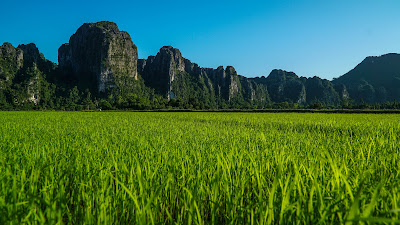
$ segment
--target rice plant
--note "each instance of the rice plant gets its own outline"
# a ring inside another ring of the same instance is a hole
[[[46,224],[290,224],[369,224],[373,223],[400,224],[400,115],[342,114],[250,113],[96,112],[0,112],[0,224],[19,224],[23,223]]]

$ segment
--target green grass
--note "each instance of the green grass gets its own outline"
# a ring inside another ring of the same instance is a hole
[[[260,113],[179,113],[129,112],[0,112],[0,224],[40,223],[53,224],[121,224],[305,224],[378,223],[395,224],[400,222],[400,115]]]

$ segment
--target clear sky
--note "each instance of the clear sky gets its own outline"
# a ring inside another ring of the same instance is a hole
[[[226,1],[213,0],[145,1],[105,1],[99,0],[39,1],[4,0],[0,5],[0,43],[9,42],[16,46],[20,44],[34,42],[47,59],[57,62],[57,50],[61,44],[68,42],[70,36],[85,22],[94,22],[105,20],[116,22],[120,29],[129,32],[134,42],[138,47],[139,58],[145,58],[149,55],[155,55],[162,46],[171,45],[181,50],[183,56],[203,67],[234,66],[239,74],[249,77],[268,75],[273,68],[282,69],[295,72],[300,76],[310,77],[315,75],[328,79],[342,75],[352,69],[367,56],[400,52],[400,0],[322,0],[308,1],[296,0],[288,1],[284,0]]]

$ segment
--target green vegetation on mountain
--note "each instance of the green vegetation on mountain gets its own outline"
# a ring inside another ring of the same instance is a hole
[[[351,98],[358,101],[364,101],[368,103],[383,102],[387,101],[400,100],[400,54],[388,54],[377,57],[368,57],[364,60],[352,70],[340,77],[331,81],[335,84],[343,84],[347,86]]]
[[[380,108],[397,105],[396,101],[400,101],[400,54],[389,54],[378,57],[368,57],[355,68],[346,74],[332,81],[315,77],[310,78],[298,77],[295,73],[282,70],[274,70],[266,77],[247,78],[238,74],[233,66],[213,68],[204,68],[183,57],[179,49],[164,45],[155,56],[150,56],[146,59],[138,59],[137,47],[133,43],[129,34],[124,31],[120,31],[115,23],[106,21],[94,23],[85,23],[71,37],[68,43],[62,45],[59,49],[59,66],[46,60],[34,44],[20,45],[16,48],[5,42],[0,48],[0,110],[15,109],[46,109],[69,110],[102,109],[246,109],[285,108]]]

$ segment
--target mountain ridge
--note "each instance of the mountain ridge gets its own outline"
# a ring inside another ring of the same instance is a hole
[[[118,107],[127,107],[153,104],[162,107],[172,106],[177,107],[219,108],[266,107],[272,104],[285,102],[296,105],[306,105],[319,104],[337,106],[349,101],[374,103],[400,99],[400,54],[390,53],[379,56],[367,57],[349,72],[330,81],[319,77],[300,77],[293,72],[277,69],[272,70],[267,76],[253,77],[246,77],[238,74],[233,66],[210,68],[201,67],[183,56],[179,49],[169,46],[163,46],[156,55],[139,60],[136,46],[127,32],[119,30],[116,23],[105,21],[94,23],[84,23],[71,37],[68,43],[64,44],[59,48],[58,65],[46,60],[33,43],[16,47],[6,42],[0,48],[0,100],[5,104],[15,102],[24,105],[42,105],[81,105],[86,95],[86,102],[102,101]]]

